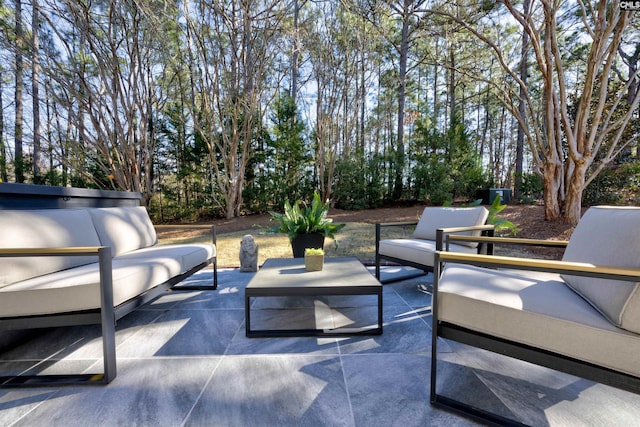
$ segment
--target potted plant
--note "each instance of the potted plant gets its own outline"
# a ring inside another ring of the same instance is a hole
[[[278,224],[270,229],[274,232],[278,232],[287,234],[291,243],[294,257],[299,258],[303,257],[305,248],[324,248],[324,239],[327,237],[335,239],[335,234],[345,226],[345,224],[334,224],[332,219],[327,218],[329,206],[328,202],[323,203],[318,192],[314,190],[314,196],[310,206],[298,200],[293,205],[287,200],[284,205],[284,213],[270,212],[272,222],[277,220]]]
[[[304,251],[304,255],[305,267],[306,271],[320,271],[323,269],[324,259],[324,250],[320,248],[306,248]]]

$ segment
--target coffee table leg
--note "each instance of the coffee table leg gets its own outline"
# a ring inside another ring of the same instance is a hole
[[[378,325],[379,333],[382,334],[383,330],[383,294],[381,289],[378,295]]]
[[[250,335],[250,297],[245,295],[245,334],[248,338]]]

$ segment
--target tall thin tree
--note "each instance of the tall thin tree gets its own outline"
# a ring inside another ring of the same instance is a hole
[[[39,35],[39,9],[38,0],[32,0],[32,39],[31,43],[32,75],[32,105],[33,127],[33,178],[35,183],[41,183],[41,138],[39,84],[39,73],[40,65],[39,52],[40,48]]]
[[[23,136],[23,73],[24,67],[23,56],[24,42],[23,37],[22,14],[22,0],[15,0],[15,81],[15,92],[14,104],[15,112],[14,135],[14,148],[15,154],[14,158],[15,166],[15,181],[19,183],[23,183],[25,179],[24,172]]]

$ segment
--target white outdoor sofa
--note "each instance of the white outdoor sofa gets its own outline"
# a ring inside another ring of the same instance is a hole
[[[154,227],[144,206],[98,208],[0,210],[0,331],[88,324],[102,324],[104,373],[61,375],[17,375],[13,373],[0,377],[0,386],[45,385],[54,381],[65,384],[97,383],[106,384],[116,377],[115,331],[116,321],[138,307],[152,300],[193,273],[213,263],[213,284],[195,287],[199,289],[216,289],[217,283],[215,228],[210,226],[212,234],[211,244],[187,244],[159,245]]]
[[[396,264],[413,267],[422,270],[421,275],[433,271],[435,252],[443,249],[444,240],[448,234],[456,234],[474,236],[486,235],[493,236],[494,226],[486,223],[489,216],[489,211],[481,205],[476,207],[426,207],[423,212],[418,222],[408,222],[376,223],[376,248],[375,267],[376,278],[380,281],[380,268],[382,260],[390,261]],[[449,250],[470,253],[492,253],[492,246],[481,245],[476,241],[462,241],[450,244]],[[411,237],[404,238],[382,239],[383,230],[389,227],[415,227]],[[408,276],[399,276],[398,279],[391,278],[383,282],[387,283],[396,280],[404,280]]]
[[[438,337],[450,339],[636,393],[640,392],[640,207],[603,207],[590,207],[579,222],[568,242],[499,238],[479,238],[496,244],[507,243],[565,246],[562,261],[467,254],[442,251],[436,254],[435,280],[433,298],[433,328],[430,402],[501,425],[523,423],[528,421],[508,419],[437,393]],[[469,236],[449,236],[450,241],[469,241]]]

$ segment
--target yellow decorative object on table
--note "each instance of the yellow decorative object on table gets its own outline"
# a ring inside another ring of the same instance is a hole
[[[320,271],[323,269],[324,259],[324,250],[320,248],[306,248],[304,256],[305,260],[305,267],[306,271]]]

